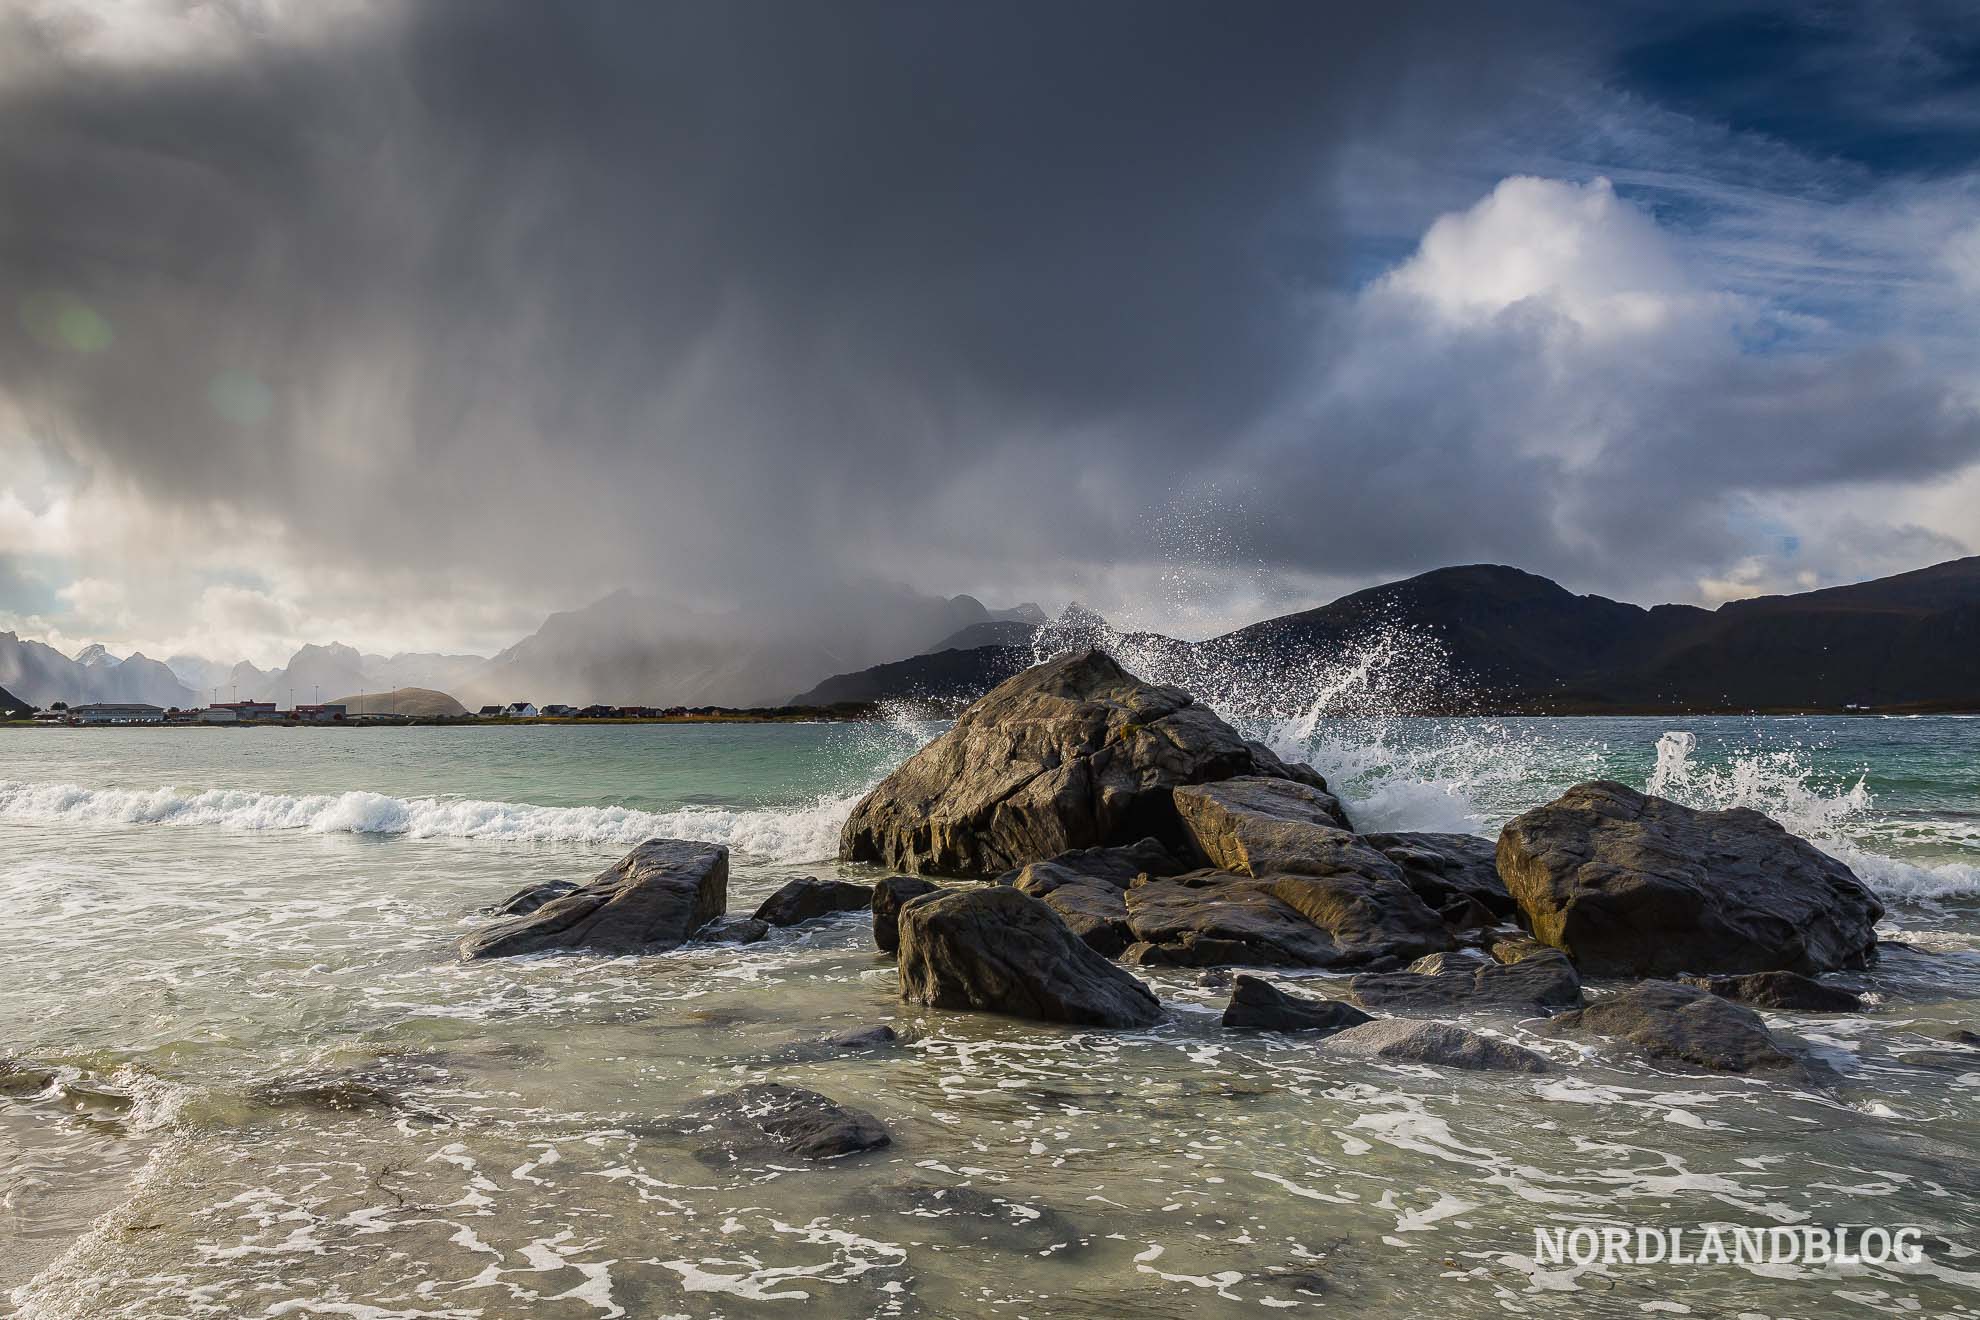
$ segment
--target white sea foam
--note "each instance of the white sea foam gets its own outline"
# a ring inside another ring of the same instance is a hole
[[[360,791],[331,794],[293,795],[222,789],[184,791],[170,786],[146,790],[91,788],[76,784],[0,781],[0,818],[101,826],[141,825],[482,840],[512,842],[632,845],[652,837],[690,838],[726,844],[755,858],[778,863],[828,859],[835,853],[839,830],[855,801],[855,796],[824,797],[803,805],[758,808],[684,807],[668,811],[646,811],[623,807],[565,807],[433,797],[407,799]]]

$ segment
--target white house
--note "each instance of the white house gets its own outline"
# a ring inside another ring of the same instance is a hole
[[[506,707],[503,713],[509,718],[536,718],[539,714],[538,708],[532,703],[524,701],[512,703]]]

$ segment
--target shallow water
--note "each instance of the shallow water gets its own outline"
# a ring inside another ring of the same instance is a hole
[[[1328,771],[1366,828],[1495,828],[1505,817],[1598,773],[1705,805],[1757,804],[1846,857],[1892,904],[1887,933],[1913,945],[1847,982],[1870,994],[1860,1017],[1772,1016],[1787,1042],[1835,1070],[1827,1083],[1686,1075],[1481,1020],[1554,1060],[1550,1076],[1477,1075],[1331,1059],[1298,1038],[1225,1036],[1215,1025],[1225,995],[1184,972],[1153,974],[1171,1019],[1145,1033],[1092,1032],[902,1006],[859,913],[746,946],[631,959],[564,957],[459,965],[450,952],[481,906],[537,879],[583,878],[654,833],[716,839],[736,848],[730,907],[746,911],[790,874],[822,873],[851,799],[932,726],[650,726],[340,730],[15,730],[0,739],[0,897],[10,918],[0,1049],[39,1073],[0,1074],[0,1294],[34,1316],[1203,1315],[1325,1308],[1352,1314],[1420,1315],[1432,1307],[1542,1315],[1970,1314],[1980,1309],[1980,1052],[1944,1040],[1980,1019],[1980,721],[1875,719],[1342,721],[1256,730]],[[1535,1266],[1535,1225],[1913,1224],[1927,1232],[1925,1261],[1883,1266]],[[820,1167],[710,1168],[667,1120],[701,1096],[765,1077],[811,1087],[882,1117],[894,1146]],[[865,1054],[819,1049],[822,1035],[886,1021],[907,1043]]]

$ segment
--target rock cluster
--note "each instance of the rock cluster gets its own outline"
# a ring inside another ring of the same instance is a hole
[[[498,909],[498,919],[462,939],[458,948],[464,960],[564,950],[577,950],[624,955],[676,947],[722,913],[726,905],[729,853],[725,845],[654,838],[583,886],[554,882],[515,894]]]

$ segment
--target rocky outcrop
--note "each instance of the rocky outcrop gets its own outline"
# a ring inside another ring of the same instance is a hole
[[[1553,803],[1526,812],[1504,827],[1497,849],[1498,870],[1535,936],[1565,951],[1586,974],[1646,976],[1786,970],[1810,973],[1863,964],[1873,955],[1882,905],[1847,867],[1752,810],[1698,811],[1605,780],[1577,785]]]
[[[1327,1053],[1397,1063],[1418,1063],[1466,1069],[1539,1073],[1547,1071],[1546,1059],[1530,1050],[1450,1024],[1401,1018],[1382,1018],[1328,1036],[1323,1047]]]
[[[938,890],[941,886],[918,877],[895,876],[879,881],[873,886],[870,905],[873,916],[873,932],[876,945],[882,952],[892,954],[898,951],[898,912],[905,903],[924,894]]]
[[[1562,1014],[1546,1024],[1551,1033],[1578,1036],[1620,1037],[1653,1059],[1684,1063],[1713,1070],[1739,1073],[1795,1067],[1795,1060],[1778,1046],[1756,1013],[1698,988],[1654,979],[1611,994],[1580,1010]]]
[[[997,1012],[1039,1020],[1108,1027],[1138,1027],[1152,1024],[1163,1015],[1159,1000],[1144,984],[1085,945],[1047,904],[1012,887],[994,886],[924,895],[899,909],[899,988],[902,999],[939,1008]]]
[[[1271,892],[1271,884],[1218,871],[1200,871],[1135,884],[1123,896],[1133,940],[1122,960],[1141,965],[1203,967],[1228,964],[1325,968],[1340,962],[1340,948],[1327,934]]]
[[[1171,792],[1177,786],[1253,776],[1299,781],[1324,792],[1324,781],[1308,768],[1286,765],[1264,746],[1246,739],[1180,689],[1144,684],[1098,649],[1062,656],[1009,679],[963,712],[952,728],[916,753],[855,806],[842,832],[839,858],[913,872],[984,878],[1081,848],[1128,844],[1145,837],[1181,843]]]
[[[886,1127],[872,1113],[840,1104],[817,1092],[775,1083],[756,1083],[710,1097],[681,1114],[680,1127],[684,1134],[706,1142],[696,1152],[696,1159],[715,1167],[762,1162],[782,1157],[821,1162],[884,1147],[892,1141]]]
[[[1008,873],[999,880],[1046,902],[1087,945],[1104,956],[1116,959],[1134,940],[1123,892],[1141,876],[1171,876],[1188,869],[1155,839],[1145,839],[1129,847],[1076,850]]]
[[[1332,1033],[1373,1020],[1369,1015],[1345,1003],[1289,994],[1267,982],[1251,976],[1238,975],[1233,983],[1231,997],[1222,1016],[1222,1025],[1228,1030]]]
[[[1294,873],[1329,873],[1344,867],[1335,854],[1342,848],[1366,847],[1352,834],[1339,800],[1321,787],[1280,777],[1245,776],[1212,783],[1184,785],[1172,794],[1175,810],[1197,855],[1210,866],[1252,876]]]
[[[460,956],[473,959],[566,950],[581,950],[611,954],[633,954],[678,946],[725,910],[729,854],[726,846],[692,841],[655,839],[647,841],[585,885],[564,891],[492,922],[459,941]]]
[[[1775,971],[1738,976],[1686,977],[1684,983],[1729,1000],[1768,1010],[1830,1013],[1859,1011],[1863,1005],[1856,994],[1838,987],[1827,985],[1797,973]]]
[[[1354,1000],[1363,1007],[1397,1015],[1443,1017],[1455,1012],[1478,1012],[1530,1017],[1581,1006],[1583,998],[1580,978],[1564,954],[1550,948],[1512,964],[1503,964],[1473,956],[1438,954],[1422,959],[1403,972],[1365,974],[1355,977],[1350,987]]]
[[[789,881],[763,902],[752,917],[773,927],[788,927],[821,917],[843,912],[870,909],[874,895],[873,887],[837,880],[822,880],[806,875]]]
[[[1469,834],[1423,832],[1371,833],[1361,837],[1366,845],[1380,852],[1398,867],[1407,886],[1449,923],[1464,915],[1463,904],[1474,903],[1497,919],[1512,917],[1517,908],[1497,871],[1495,843]]]

